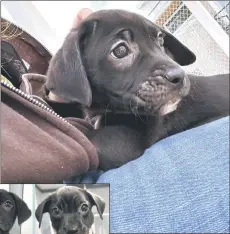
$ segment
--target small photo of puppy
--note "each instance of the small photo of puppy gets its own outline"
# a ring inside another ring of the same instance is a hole
[[[36,185],[36,199],[37,207],[35,212],[35,216],[38,222],[37,229],[40,229],[40,234],[105,234],[109,233],[109,185],[81,185],[65,185],[67,186],[59,185],[46,185],[42,184],[40,185]]]
[[[0,187],[0,234],[11,234],[10,230],[11,231],[16,221],[17,218],[18,222],[18,225],[20,225],[26,221],[31,217],[31,210],[30,210],[25,202],[19,196],[12,192],[10,192]]]

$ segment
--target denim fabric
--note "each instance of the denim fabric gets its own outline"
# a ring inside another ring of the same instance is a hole
[[[111,233],[201,233],[229,233],[229,117],[227,117],[167,138],[150,147],[140,158],[128,163],[120,168],[111,170],[101,175],[97,183],[110,183],[111,205],[110,214],[111,216],[110,221]]]
[[[96,183],[98,178],[99,178],[99,176],[104,172],[100,170],[93,170],[91,171],[90,171],[81,175],[78,175],[71,178],[62,182],[65,184],[89,184]]]

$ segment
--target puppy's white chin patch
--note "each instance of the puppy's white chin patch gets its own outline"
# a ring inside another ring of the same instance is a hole
[[[68,103],[65,99],[61,98],[53,93],[53,92],[50,91],[48,95],[49,99],[52,101],[64,103]]]
[[[57,233],[52,227],[51,229],[51,234],[57,234]],[[51,228],[52,226],[51,222],[50,221]]]
[[[179,102],[182,100],[180,99],[175,100],[177,101],[170,101],[165,104],[161,107],[159,112],[161,116],[164,116],[176,110]]]

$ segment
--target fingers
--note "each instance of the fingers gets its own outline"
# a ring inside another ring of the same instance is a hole
[[[88,8],[84,8],[80,10],[74,20],[72,26],[72,28],[76,28],[80,23],[90,15],[93,13],[93,10],[92,10]]]

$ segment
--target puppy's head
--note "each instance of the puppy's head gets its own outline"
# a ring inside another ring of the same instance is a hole
[[[17,217],[18,219],[18,224],[20,225],[24,222],[31,216],[31,212],[28,207],[26,203],[16,195],[12,193],[5,190],[0,189],[0,231],[5,232],[7,232],[6,233],[10,231]]]
[[[85,190],[76,187],[70,186],[66,186],[59,189],[42,202],[37,208],[35,214],[40,226],[42,221],[43,214],[47,212],[49,213],[52,225],[57,234],[88,234],[91,227],[94,222],[94,217],[92,211],[92,207],[96,206],[101,219],[105,208],[105,202],[98,196]]]
[[[70,102],[77,102],[87,106],[92,106],[108,107],[122,110],[130,112],[137,112],[150,115],[158,113],[164,115],[173,111],[182,98],[188,94],[190,88],[190,84],[189,80],[181,66],[188,65],[194,62],[196,58],[193,53],[173,36],[158,26],[141,16],[136,14],[121,10],[105,10],[96,12],[91,15],[77,28],[72,30],[67,37],[62,47],[57,53],[52,60],[48,72],[48,79],[46,84],[46,88],[58,96]]]

